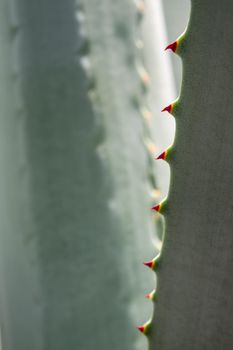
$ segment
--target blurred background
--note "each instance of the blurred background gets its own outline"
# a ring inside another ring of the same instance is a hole
[[[149,213],[151,205],[162,200],[167,196],[169,185],[169,166],[164,162],[155,162],[154,158],[173,143],[175,130],[174,118],[160,110],[177,98],[181,87],[182,69],[180,58],[163,49],[186,29],[190,10],[190,0],[175,0],[115,1],[109,0],[63,1],[36,0],[8,1],[0,0],[0,124],[1,171],[0,176],[1,203],[0,270],[1,324],[3,336],[4,350],[94,350],[130,350],[142,350],[147,348],[146,340],[136,330],[135,325],[151,317],[154,307],[143,296],[156,286],[156,277],[141,263],[160,252],[162,243],[162,218]],[[139,24],[134,21],[136,10]]]

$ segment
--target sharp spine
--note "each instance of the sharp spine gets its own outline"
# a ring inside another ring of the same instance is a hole
[[[145,297],[148,299],[152,301],[154,301],[156,297],[156,291],[155,288],[152,292],[148,293]]]
[[[165,107],[165,108],[161,110],[161,112],[165,112],[166,111],[171,114],[172,114],[173,110],[173,104],[171,104]]]
[[[167,200],[165,198],[165,200],[158,204],[152,207],[152,210],[157,211],[159,213],[165,212],[164,211],[166,207]]]
[[[171,146],[168,148],[163,152],[156,158],[154,159],[159,160],[167,160],[170,154],[172,146]]]
[[[177,40],[170,44],[165,48],[165,52],[166,50],[170,50],[177,54],[180,54],[181,49],[181,45],[185,37],[186,31],[186,29],[177,39]]]
[[[158,263],[158,262],[160,255],[157,256],[153,259],[151,261],[145,262],[143,264],[148,267],[152,269],[153,270],[157,267]]]
[[[137,329],[142,333],[145,335],[147,335],[149,333],[151,326],[151,321],[146,322],[144,325],[140,326],[137,326]]]
[[[170,49],[172,51],[175,53],[176,53],[178,46],[179,43],[177,39],[176,41],[168,45],[165,49],[165,51]]]
[[[167,112],[173,115],[177,114],[176,113],[177,108],[179,104],[179,98],[177,98],[174,102],[167,106],[163,109],[162,108],[161,112]]]

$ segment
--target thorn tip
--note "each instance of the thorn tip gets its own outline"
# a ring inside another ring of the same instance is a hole
[[[161,153],[156,159],[157,160],[161,160],[159,159],[163,160],[166,160],[167,152],[165,151]]]
[[[137,326],[136,328],[142,333],[145,335],[147,335],[149,333],[151,326],[151,321],[149,321],[147,322],[141,326]]]
[[[143,264],[148,267],[151,268],[153,268],[154,264],[153,259],[152,261],[144,262]]]
[[[165,51],[170,49],[172,51],[175,53],[176,53],[178,45],[178,41],[176,41],[168,45],[165,49]]]
[[[145,297],[150,300],[153,301],[155,299],[155,295],[156,293],[155,288],[152,292],[148,293]]]
[[[166,111],[171,114],[173,109],[173,105],[171,104],[165,107],[165,108],[161,110],[161,112],[165,112]]]
[[[154,210],[158,212],[162,211],[161,210],[161,204],[157,204],[159,205],[154,205],[156,206],[152,207],[152,210]]]
[[[145,327],[143,326],[137,326],[136,328],[142,333],[144,334],[145,332]]]

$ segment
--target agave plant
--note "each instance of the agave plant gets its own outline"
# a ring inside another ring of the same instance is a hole
[[[233,188],[232,183],[233,163],[230,158],[233,146],[232,132],[233,128],[231,98],[233,70],[232,19],[233,3],[227,0],[223,1],[193,0],[190,21],[187,30],[173,43],[166,47],[181,56],[183,66],[183,80],[180,98],[163,109],[176,117],[176,138],[173,147],[159,156],[158,161],[167,160],[171,167],[171,181],[169,198],[165,206],[158,205],[154,208],[164,214],[167,226],[162,251],[157,262],[149,267],[156,268],[158,281],[153,322],[143,330],[148,334],[151,349],[170,350],[186,349],[195,350],[215,350],[219,349],[230,350],[233,346],[233,281],[232,277],[233,265],[233,214],[232,210]]]
[[[147,335],[150,350],[231,350],[233,335],[232,229],[233,225],[232,204],[232,133],[233,127],[231,102],[233,49],[231,37],[233,3],[229,0],[192,0],[192,10],[189,25],[185,33],[167,48],[180,55],[183,65],[183,79],[180,97],[175,101],[173,88],[165,95],[161,84],[164,74],[171,74],[168,61],[162,67],[153,63],[160,62],[161,30],[152,31],[159,21],[151,20],[150,13],[161,18],[160,5],[146,1],[77,0],[41,0],[0,0],[0,7],[0,231],[0,320],[3,350],[106,350],[143,350],[148,348],[147,340],[136,330],[136,325],[149,320],[138,329]],[[159,193],[155,175],[164,159],[171,166],[171,181],[168,199],[159,203],[165,196]],[[176,137],[173,146],[168,148],[172,140],[172,133],[158,133],[152,121],[161,122],[160,103],[171,103],[163,105],[164,115],[173,114],[176,120]],[[165,238],[162,233],[163,219],[163,213],[166,223]],[[157,289],[155,276],[142,262],[157,273]],[[154,305],[154,315],[151,321],[152,301]],[[145,293],[150,301],[142,300]]]

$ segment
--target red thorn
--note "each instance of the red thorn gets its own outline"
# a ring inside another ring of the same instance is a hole
[[[163,112],[167,111],[168,113],[172,113],[173,105],[171,104],[169,105],[162,110],[161,112]]]
[[[137,326],[137,328],[140,332],[144,334],[145,332],[145,326]]]
[[[165,151],[159,155],[156,159],[157,160],[161,160],[159,159],[164,160],[166,159],[167,152]]]
[[[152,301],[155,299],[155,295],[156,291],[154,289],[153,291],[149,293],[146,295],[145,296],[146,298]]]
[[[159,205],[157,205],[153,207],[152,206],[152,210],[154,210],[158,212],[160,212],[161,208],[161,207],[160,203]]]
[[[142,263],[144,264],[144,265],[152,269],[154,265],[154,261],[153,260],[151,261]]]
[[[150,333],[151,325],[151,320],[147,322],[141,326],[138,326],[137,329],[142,333],[145,335],[148,335],[149,331]]]
[[[165,49],[165,51],[169,49],[173,51],[175,54],[178,46],[178,42],[176,41],[172,43],[168,45]]]

